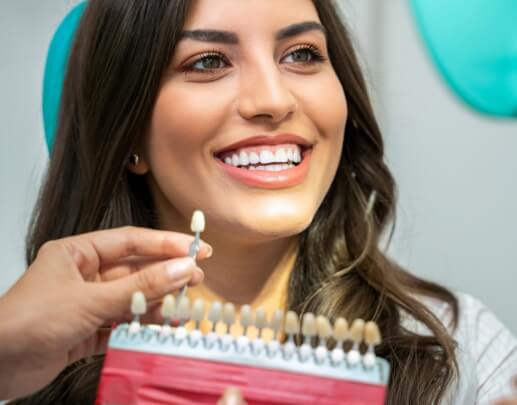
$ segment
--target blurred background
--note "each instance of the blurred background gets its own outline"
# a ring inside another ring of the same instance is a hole
[[[378,118],[385,137],[388,163],[398,183],[399,193],[396,231],[389,249],[390,255],[416,274],[479,298],[517,335],[517,250],[515,233],[517,229],[517,120],[495,119],[476,113],[459,100],[444,83],[432,63],[420,37],[407,0],[339,0],[363,64]],[[45,58],[51,38],[60,21],[77,1],[69,0],[17,0],[0,2],[0,120],[2,133],[0,137],[0,294],[6,291],[25,269],[23,245],[28,220],[48,157],[44,138],[41,103]]]

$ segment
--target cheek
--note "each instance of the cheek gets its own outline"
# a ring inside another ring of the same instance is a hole
[[[171,151],[180,159],[186,159],[195,152],[199,153],[200,148],[217,133],[223,122],[226,113],[225,107],[228,103],[226,99],[228,91],[207,91],[204,85],[197,87],[172,80],[163,86],[159,94],[153,110],[148,148],[150,154],[161,154],[163,150]]]
[[[332,142],[336,145],[342,142],[348,113],[347,104],[345,94],[341,84],[334,72],[332,71],[316,80],[307,83],[308,88],[305,92],[303,105],[306,113],[317,128],[319,133],[323,136],[324,140]]]

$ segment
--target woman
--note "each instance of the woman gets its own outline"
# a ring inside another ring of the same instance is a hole
[[[165,0],[91,1],[84,14],[73,49],[65,83],[56,144],[28,238],[27,260],[30,264],[45,241],[99,229],[129,225],[186,232],[194,208],[206,212],[208,228],[203,237],[214,247],[214,257],[204,262],[205,285],[190,289],[191,295],[273,307],[277,306],[335,317],[376,319],[385,338],[378,351],[392,366],[388,404],[485,403],[510,390],[510,376],[517,372],[516,341],[506,329],[475,300],[413,276],[389,260],[377,246],[394,210],[395,184],[383,160],[383,145],[353,48],[334,6],[328,0],[217,0]],[[48,388],[21,403],[92,403],[102,358],[79,362],[63,372]],[[480,339],[477,332],[486,329],[488,340]]]

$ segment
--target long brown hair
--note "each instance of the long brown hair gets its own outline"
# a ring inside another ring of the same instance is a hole
[[[349,115],[341,161],[335,178],[311,225],[300,236],[299,254],[290,278],[288,306],[299,312],[308,311],[335,317],[372,319],[378,321],[384,340],[377,353],[391,363],[392,370],[387,404],[434,404],[444,398],[445,392],[456,376],[455,344],[445,328],[419,298],[430,297],[443,301],[450,306],[455,324],[459,307],[454,296],[445,288],[413,276],[388,259],[379,247],[379,239],[392,221],[395,198],[395,183],[384,161],[384,146],[354,50],[336,6],[330,0],[313,0],[320,18],[327,31],[330,59],[347,96]],[[29,265],[45,241],[98,229],[129,225],[157,227],[152,197],[145,177],[133,175],[126,170],[127,159],[149,128],[151,114],[162,78],[169,64],[190,7],[190,0],[89,0],[72,49],[64,87],[56,139],[45,181],[35,208],[27,239],[26,258]],[[82,361],[67,368],[46,388],[28,398],[12,402],[19,404],[93,404],[102,357]],[[420,335],[403,327],[402,312],[423,324],[431,331],[430,335]],[[378,197],[370,215],[366,215],[368,196],[375,190]]]

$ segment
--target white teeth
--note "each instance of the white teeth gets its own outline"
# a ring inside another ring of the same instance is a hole
[[[264,164],[268,164],[273,162],[274,160],[274,156],[272,152],[268,150],[264,150],[260,152],[260,163]]]
[[[247,169],[251,171],[261,170],[266,171],[271,171],[273,172],[285,170],[295,167],[293,164],[281,164],[283,165],[278,165],[258,166],[249,166]]]
[[[248,166],[250,162],[249,163],[249,158],[247,153],[243,151],[241,151],[239,157],[240,161],[240,165],[243,166]]]
[[[244,167],[252,165],[264,165],[277,164],[277,166],[284,166],[279,164],[298,163],[302,160],[300,147],[296,146],[288,148],[280,148],[275,151],[265,149],[259,152],[260,153],[253,151],[248,153],[244,150],[238,151],[230,155],[224,156],[224,162],[235,167]],[[270,170],[268,169],[258,169],[261,170]]]
[[[293,153],[293,159],[295,163],[299,163],[301,160],[301,154],[299,149],[296,149]]]
[[[250,164],[256,165],[257,164],[260,162],[260,159],[258,154],[254,152],[251,152],[249,155],[249,160]]]
[[[275,154],[275,161],[279,163],[287,163],[288,161],[287,153],[286,153],[285,149],[278,149]]]

